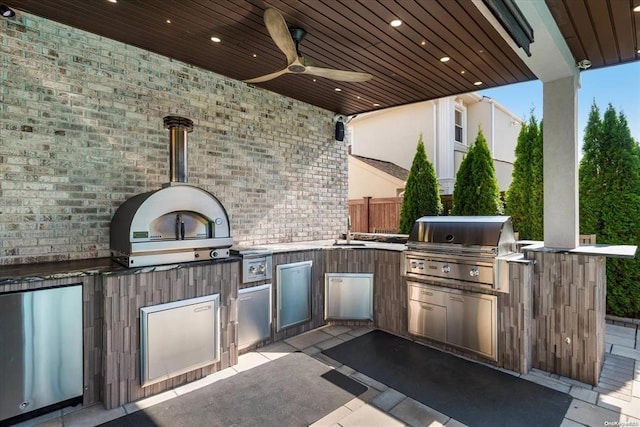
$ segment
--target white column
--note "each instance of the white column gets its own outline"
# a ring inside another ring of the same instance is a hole
[[[578,159],[579,149],[577,137],[577,90],[579,86],[579,74],[558,79],[553,81],[543,82],[543,118],[544,182],[544,247],[563,249],[573,249],[579,245],[578,172]]]
[[[449,97],[437,100],[437,116],[436,131],[437,137],[435,142],[437,149],[436,171],[442,194],[452,194],[454,189],[455,175],[454,152],[454,138],[453,134],[454,128],[453,114],[454,114],[453,98]]]

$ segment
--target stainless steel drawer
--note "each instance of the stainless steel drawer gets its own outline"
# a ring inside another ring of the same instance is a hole
[[[409,301],[408,329],[410,333],[434,339],[442,342],[446,342],[446,307],[422,302],[414,300]]]
[[[448,293],[446,292],[422,285],[414,284],[410,283],[408,291],[409,293],[409,300],[414,300],[438,305],[442,306],[446,306],[447,299]]]

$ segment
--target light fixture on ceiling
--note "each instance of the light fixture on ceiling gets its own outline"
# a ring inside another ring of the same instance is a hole
[[[640,12],[640,4],[639,4],[633,8],[633,12]]]
[[[483,84],[483,82],[481,81],[477,81],[473,83],[475,87],[476,86],[479,86]]]
[[[171,24],[171,20],[170,19],[166,19],[166,23],[169,24]]]
[[[13,17],[15,16],[15,12],[11,9],[8,7],[4,5],[0,5],[0,13],[3,17],[8,18]]]
[[[108,0],[108,2],[113,3],[117,3],[117,0]]]
[[[451,58],[447,56],[444,56],[440,58],[440,61],[444,63],[444,62],[448,62]]]
[[[587,59],[583,59],[577,63],[577,67],[582,70],[585,70],[589,69],[592,65],[591,61]]]
[[[212,41],[216,43],[222,42],[221,41],[221,39],[219,37],[213,36],[211,37],[211,41]]]
[[[342,90],[341,88],[335,88],[334,91],[339,92],[343,91]]]
[[[517,45],[518,47],[522,48],[529,57],[531,56],[530,48],[530,44],[534,42],[534,33],[532,28],[521,11],[516,4],[515,0],[483,0],[484,3]]]
[[[391,26],[395,28],[396,28],[402,25],[403,22],[399,19],[395,19],[389,22],[390,27]]]

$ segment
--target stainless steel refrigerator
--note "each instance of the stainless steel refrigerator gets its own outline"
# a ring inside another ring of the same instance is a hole
[[[10,418],[81,396],[83,392],[82,317],[82,285],[69,286],[0,295],[0,420]]]

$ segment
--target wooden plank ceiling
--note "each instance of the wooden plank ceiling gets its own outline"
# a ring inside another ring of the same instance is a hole
[[[313,60],[318,66],[371,73],[375,78],[366,82],[354,83],[339,82],[310,76],[289,74],[255,85],[332,111],[347,115],[535,79],[534,75],[469,0],[180,0],[118,0],[116,4],[106,0],[12,0],[2,2],[19,12],[24,11],[151,51],[239,80],[248,79],[280,70],[286,65],[284,55],[272,41],[264,26],[263,13],[267,7],[274,7],[282,13],[289,26],[302,28],[308,32],[300,47],[301,54]],[[635,0],[547,0],[575,57],[590,59],[595,67],[636,60],[638,14],[631,13],[631,5]],[[403,25],[394,29],[388,23],[395,18],[403,20]],[[590,17],[584,30],[584,20],[574,18],[586,13]],[[222,42],[212,43],[211,36],[219,37]],[[444,56],[452,58],[447,62],[439,61]],[[608,21],[603,11],[610,13]]]

